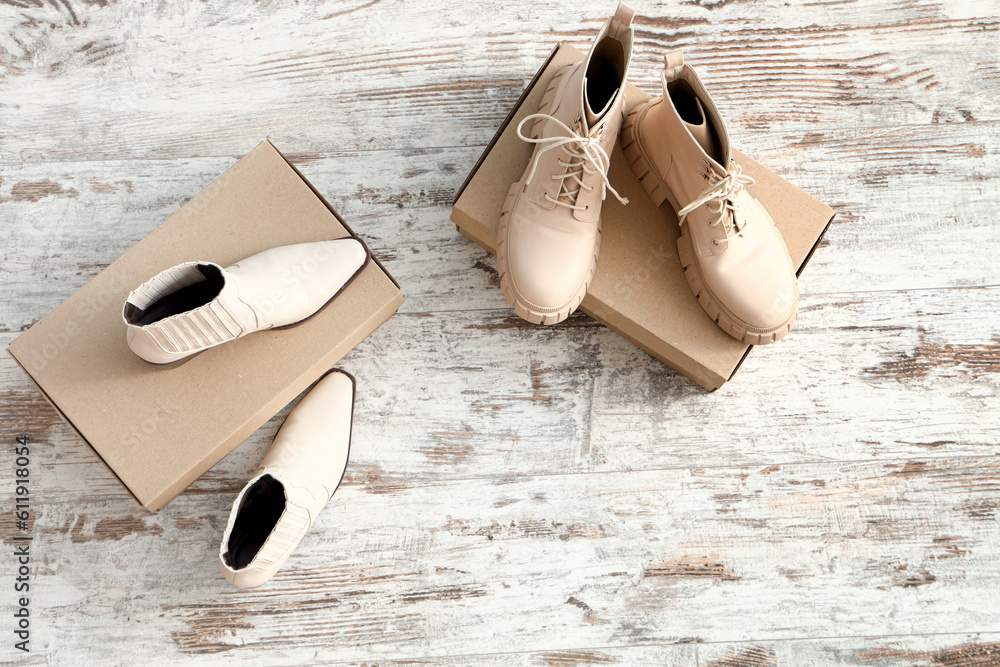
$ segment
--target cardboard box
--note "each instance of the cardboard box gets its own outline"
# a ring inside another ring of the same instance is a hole
[[[176,365],[156,366],[143,361],[129,350],[121,312],[128,293],[157,272],[188,260],[208,260],[226,266],[272,247],[331,239],[354,234],[318,192],[271,143],[262,143],[70,298],[12,342],[8,350],[58,412],[82,437],[141,504],[154,512],[165,505],[280,410],[398,310],[404,300],[398,286],[376,258],[334,302],[302,325],[286,330],[256,333],[209,350]]]
[[[732,377],[752,347],[735,340],[720,329],[702,309],[687,285],[677,254],[678,222],[670,205],[655,208],[624,159],[620,144],[616,144],[609,172],[612,186],[631,201],[626,207],[609,195],[602,207],[602,245],[596,274],[580,309],[708,390],[717,389]],[[511,183],[520,179],[532,153],[533,145],[518,139],[515,129],[522,118],[537,111],[542,96],[555,72],[567,64],[583,60],[585,54],[563,42],[556,47],[513,108],[455,198],[451,219],[463,235],[495,254],[495,237],[502,204]],[[765,205],[782,233],[800,275],[832,219],[834,211],[736,150],[733,157],[757,183],[747,189]],[[626,112],[651,97],[629,83],[626,92]]]

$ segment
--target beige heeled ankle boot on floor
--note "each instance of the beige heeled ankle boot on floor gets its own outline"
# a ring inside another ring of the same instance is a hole
[[[754,182],[733,162],[727,127],[695,70],[676,51],[666,55],[662,79],[663,96],[636,107],[627,117],[621,132],[621,145],[635,174],[657,206],[667,199],[677,213],[681,227],[677,250],[689,284],[705,311],[730,335],[749,344],[768,344],[787,335],[795,323],[798,307],[798,291],[795,273],[786,245],[765,208],[744,189]]]
[[[212,262],[188,262],[163,271],[130,293],[123,310],[128,346],[141,358],[156,365],[170,363],[254,332],[292,326],[309,318],[338,296],[367,264],[370,256],[364,244],[354,236],[340,239],[273,248],[241,261],[225,269]]]
[[[497,233],[497,262],[504,297],[520,317],[536,324],[552,324],[564,320],[579,306],[593,277],[599,252],[601,207],[607,191],[627,203],[611,186],[607,175],[612,151],[623,119],[626,80],[632,52],[634,9],[623,3],[601,29],[584,61],[564,68],[555,75],[544,94],[538,113],[526,117],[518,127],[518,135],[536,146],[523,178],[511,186],[504,203]],[[523,132],[530,123],[530,136]]]
[[[274,576],[312,526],[321,510],[326,506],[342,480],[349,459],[355,387],[354,377],[335,368],[325,375],[289,414],[253,477],[235,499],[220,548],[220,567],[228,581],[240,588],[260,586]]]

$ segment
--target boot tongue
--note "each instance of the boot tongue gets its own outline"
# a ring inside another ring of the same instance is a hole
[[[693,124],[686,121],[682,121],[695,139],[707,155],[717,162],[721,164],[722,160],[718,153],[709,123],[707,121],[700,99],[695,98],[695,102],[702,121],[697,124]]]

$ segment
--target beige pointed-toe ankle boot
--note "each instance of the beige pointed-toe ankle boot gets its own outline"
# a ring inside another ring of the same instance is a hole
[[[497,261],[503,295],[521,318],[537,324],[552,324],[566,319],[580,304],[593,277],[599,255],[601,207],[608,191],[625,204],[608,180],[610,158],[623,118],[626,78],[632,55],[634,10],[623,2],[600,30],[585,60],[561,69],[550,82],[537,113],[524,118],[516,130],[522,139],[536,145],[523,177],[511,186],[503,205],[497,233]]]
[[[254,475],[234,501],[220,547],[220,566],[225,577],[234,585],[242,588],[259,586],[274,576],[315,522],[318,515],[328,503],[342,480],[349,459],[355,388],[354,377],[334,368],[323,377],[290,413],[276,435],[272,445]]]
[[[132,351],[146,361],[157,364],[171,363],[254,332],[296,325],[317,313],[343,291],[368,263],[370,255],[363,243],[354,236],[340,239],[272,248],[225,268],[211,262],[188,262],[163,271],[129,294],[123,309],[127,343]]]
[[[788,334],[795,322],[798,309],[798,291],[795,273],[786,245],[767,211],[744,187],[753,183],[733,161],[727,127],[696,71],[684,61],[680,50],[665,55],[665,68],[661,77],[663,96],[636,107],[627,118],[621,130],[621,142],[628,163],[657,206],[667,199],[678,215],[681,231],[677,249],[690,287],[709,316],[731,336],[749,344],[768,344]]]

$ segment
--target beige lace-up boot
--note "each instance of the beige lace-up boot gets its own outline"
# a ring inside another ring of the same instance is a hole
[[[611,186],[607,174],[613,148],[622,122],[626,79],[632,53],[634,9],[623,3],[601,29],[584,61],[566,67],[555,75],[544,94],[538,113],[526,117],[516,128],[520,137],[536,146],[523,178],[511,186],[503,206],[497,234],[497,260],[503,294],[519,316],[532,323],[551,324],[564,320],[579,306],[593,277],[599,252],[601,207],[608,191],[621,201],[627,203]]]
[[[797,318],[798,294],[795,272],[786,245],[767,211],[744,187],[754,182],[733,162],[728,130],[712,99],[694,70],[677,50],[666,55],[662,79],[663,96],[636,107],[627,118],[620,134],[627,161],[651,198],[658,206],[667,199],[678,215],[681,227],[677,250],[689,284],[705,311],[730,335],[749,344],[768,344],[788,334]]]

